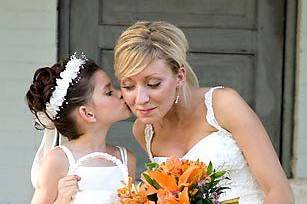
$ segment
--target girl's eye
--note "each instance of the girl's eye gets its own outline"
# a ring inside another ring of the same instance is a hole
[[[106,95],[111,96],[112,96],[113,92],[114,91],[110,91],[106,93]]]
[[[162,82],[160,82],[156,83],[148,84],[148,86],[154,88],[158,87],[161,83]]]

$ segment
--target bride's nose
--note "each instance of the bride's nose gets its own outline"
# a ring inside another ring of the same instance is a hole
[[[149,96],[146,90],[147,89],[145,89],[141,87],[139,88],[138,88],[135,98],[135,103],[139,105],[141,105],[146,104],[149,100]]]

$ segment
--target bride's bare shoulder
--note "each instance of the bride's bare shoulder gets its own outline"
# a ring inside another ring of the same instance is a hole
[[[210,87],[196,87],[198,88],[193,88],[192,91],[191,91],[194,96],[196,96],[196,98],[203,98],[204,94],[206,94],[210,89]]]
[[[224,88],[220,88],[215,90],[213,96],[214,94],[213,98],[216,99],[214,98],[221,99],[225,99],[226,97],[226,99],[230,97],[237,97],[238,95],[238,93],[234,89],[227,87],[222,87]],[[203,95],[207,93],[210,89],[214,88],[215,87],[200,87],[195,90],[201,95]]]

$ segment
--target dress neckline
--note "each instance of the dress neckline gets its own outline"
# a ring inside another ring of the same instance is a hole
[[[59,146],[64,152],[68,159],[69,165],[69,166],[73,166],[71,167],[76,168],[81,166],[80,164],[85,161],[89,159],[96,158],[102,158],[108,160],[112,162],[117,166],[126,166],[123,161],[122,161],[115,156],[105,152],[97,152],[99,151],[89,153],[82,156],[76,160],[73,155],[72,153],[66,146],[62,145],[60,146]]]
[[[110,161],[120,168],[124,176],[125,180],[124,182],[128,183],[128,166],[124,164],[121,160],[114,156],[108,153],[102,152],[95,152],[89,153],[83,156],[76,160],[75,160],[73,155],[71,151],[65,146],[61,145],[62,146],[57,146],[62,149],[67,157],[69,164],[68,175],[73,175],[75,172],[77,168],[81,167],[81,165],[80,165],[82,162],[92,158],[102,158]]]
[[[184,159],[190,154],[191,154],[192,151],[193,153],[194,149],[195,149],[202,143],[212,136],[219,133],[220,132],[224,130],[221,129],[219,130],[218,130],[209,134],[201,139],[196,143],[181,157],[179,158]],[[153,156],[153,158],[169,158],[169,156]]]

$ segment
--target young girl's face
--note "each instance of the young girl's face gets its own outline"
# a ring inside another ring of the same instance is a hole
[[[111,81],[107,74],[104,71],[100,70],[95,73],[93,77],[94,89],[92,99],[92,103],[95,110],[95,114],[97,121],[101,122],[105,124],[111,124],[111,123],[126,119],[130,116],[131,113],[130,110],[123,99],[120,91],[115,89],[112,85]]]

